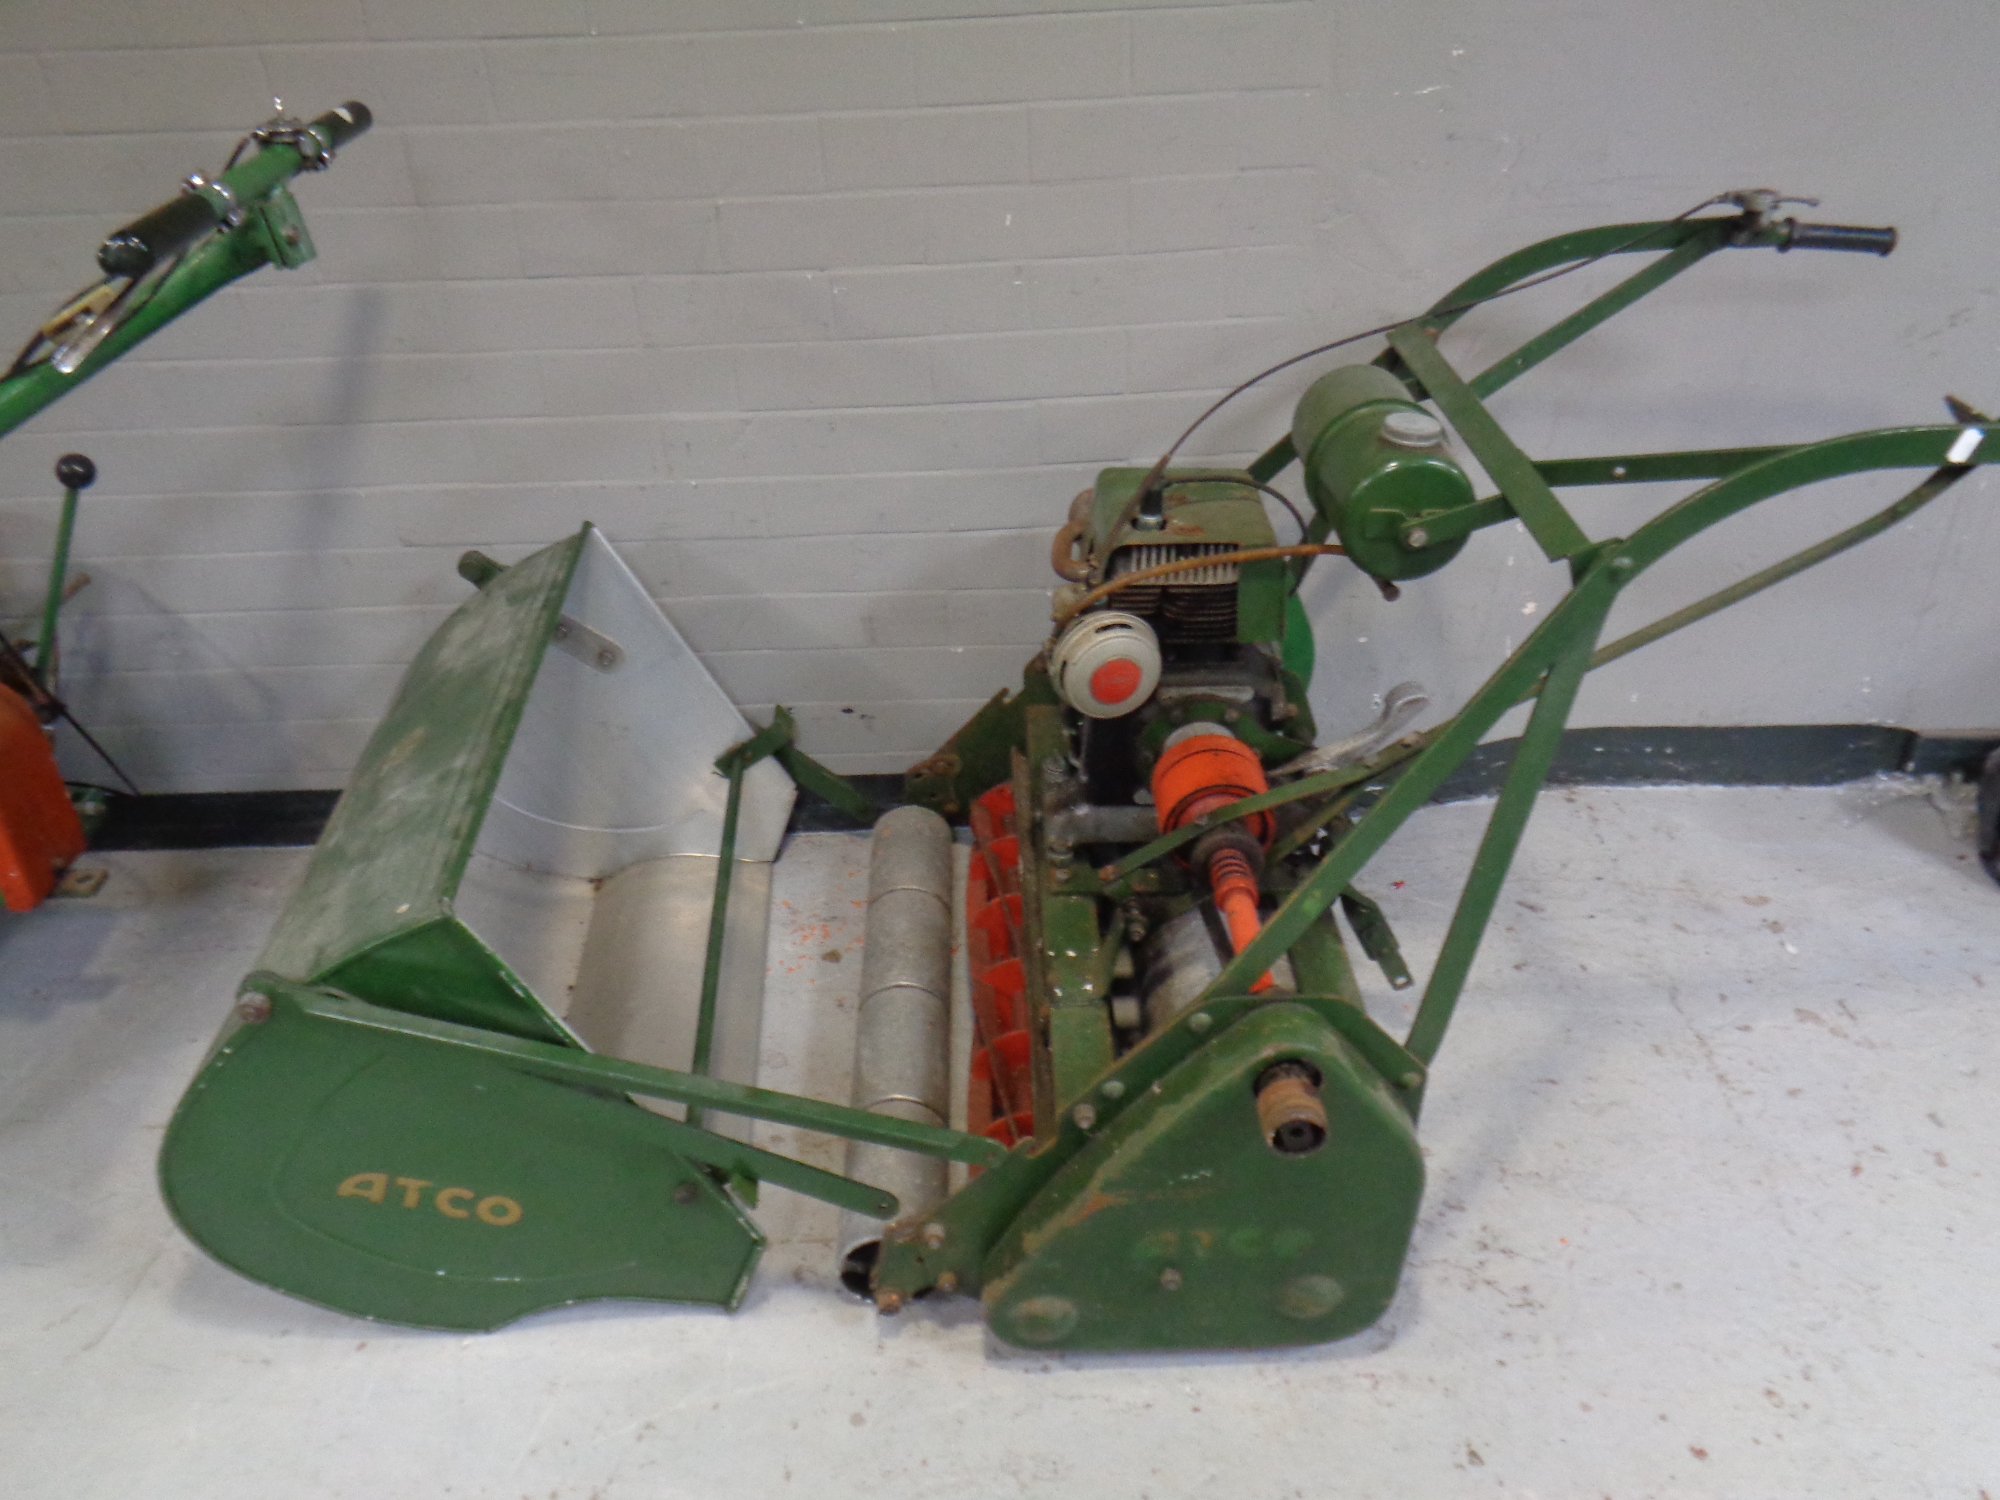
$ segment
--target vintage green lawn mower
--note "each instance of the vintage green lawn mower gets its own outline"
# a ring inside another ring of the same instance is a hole
[[[906,779],[906,801],[877,826],[853,1103],[809,1100],[754,1087],[766,881],[798,779],[857,813],[873,813],[793,746],[786,716],[759,732],[740,719],[600,535],[587,530],[504,569],[473,554],[462,567],[478,590],[419,654],[166,1138],[160,1165],[167,1201],[188,1233],[227,1265],[296,1296],[373,1318],[470,1330],[580,1298],[631,1297],[737,1305],[757,1257],[756,1186],[768,1181],[842,1206],[841,1278],[889,1314],[930,1296],[977,1295],[1003,1341],[1064,1350],[1255,1348],[1336,1340],[1379,1319],[1395,1291],[1424,1184],[1415,1132],[1426,1080],[1583,673],[1854,545],[1925,506],[1989,456],[1983,416],[1764,448],[1532,460],[1496,424],[1484,399],[1672,276],[1724,248],[1891,250],[1894,231],[1800,224],[1757,191],[1726,196],[1732,211],[1567,233],[1507,256],[1386,334],[1381,356],[1311,381],[1288,433],[1248,468],[1107,469],[1056,536],[1055,632],[1014,693],[1002,692]],[[1297,587],[1317,555],[1341,552],[1387,591],[1443,568],[1477,529],[1517,519],[1573,587],[1454,717],[1410,734],[1422,694],[1394,689],[1374,730],[1322,746],[1306,702],[1314,648]],[[1369,859],[1514,705],[1534,704],[1408,1036],[1371,1020],[1340,923],[1396,989],[1413,984],[1382,911],[1355,887]],[[1679,544],[1764,499],[1833,476],[1897,467],[1929,472],[1881,514],[1625,638],[1599,645],[1606,614],[1625,586]],[[1455,370],[1439,341],[1475,305],[1565,269],[1624,254],[1654,256],[1641,270],[1479,374]],[[971,975],[967,1129],[950,1128],[951,841],[945,818],[971,826],[970,870],[957,908]],[[1558,488],[1664,480],[1702,483],[1628,537],[1590,538],[1556,496]],[[836,1175],[752,1146],[751,1119],[846,1137],[848,1172]],[[1300,542],[1276,540],[1262,498],[1294,461],[1312,506]],[[1499,492],[1480,498],[1452,443],[1476,458]],[[946,1162],[977,1169],[951,1192]]]

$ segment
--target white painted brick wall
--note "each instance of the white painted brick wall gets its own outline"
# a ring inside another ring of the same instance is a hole
[[[88,274],[97,238],[221,158],[276,94],[306,112],[362,97],[378,127],[299,192],[322,257],[301,273],[264,272],[215,298],[0,447],[0,616],[35,608],[57,511],[48,466],[71,447],[98,459],[75,556],[94,581],[72,608],[68,687],[78,710],[150,788],[338,786],[415,649],[464,594],[452,562],[468,546],[515,558],[593,518],[613,537],[732,695],[754,714],[791,703],[812,749],[846,770],[901,769],[1015,674],[1046,628],[1047,538],[1071,496],[1104,463],[1148,460],[1222,387],[1301,346],[1415,307],[1493,256],[1564,227],[1662,213],[1748,180],[1826,194],[1829,218],[1902,223],[1907,245],[1889,265],[1800,256],[1708,268],[1500,403],[1537,451],[1761,441],[1932,417],[1943,389],[1993,403],[1995,196],[1985,185],[1996,14],[1972,0],[1901,11],[1836,0],[1803,50],[1788,30],[1728,0],[1603,6],[1586,25],[1556,0],[1099,4],[925,0],[25,0],[0,14],[0,318],[21,337]],[[1581,716],[1596,723],[1887,718],[1932,728],[1993,722],[2000,599],[1985,585],[2000,527],[1971,493],[1839,572],[1592,681]],[[1558,586],[1515,536],[1497,532],[1392,609],[1349,574],[1316,575],[1323,719],[1345,728],[1383,684],[1418,675],[1448,703],[1471,687]],[[1666,574],[1653,592],[1670,604],[1864,504],[1858,488],[1764,521]],[[1214,423],[1190,453],[1242,456],[1280,433],[1302,380],[1277,380]],[[1474,334],[1496,353],[1558,309],[1523,298]],[[1588,499],[1586,525],[1629,527],[1638,510]]]

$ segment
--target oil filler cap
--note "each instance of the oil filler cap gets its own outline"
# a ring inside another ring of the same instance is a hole
[[[1149,698],[1158,682],[1162,657],[1151,625],[1138,616],[1118,611],[1103,611],[1082,616],[1064,632],[1051,656],[1051,670],[1058,690],[1069,704],[1090,718],[1113,718],[1132,712]]]
[[[1383,440],[1395,446],[1416,449],[1436,448],[1444,439],[1444,428],[1440,421],[1427,412],[1417,408],[1401,407],[1390,411],[1383,419],[1379,432]]]

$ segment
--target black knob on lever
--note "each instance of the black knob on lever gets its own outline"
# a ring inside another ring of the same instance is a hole
[[[54,471],[57,482],[67,490],[82,490],[92,486],[97,476],[96,466],[88,456],[80,453],[67,453],[55,462]]]

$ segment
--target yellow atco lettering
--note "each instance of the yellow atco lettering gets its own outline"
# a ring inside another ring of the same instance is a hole
[[[512,1225],[522,1218],[522,1208],[514,1199],[496,1195],[484,1198],[476,1206],[475,1213],[485,1223],[498,1226]]]
[[[502,1195],[480,1196],[476,1190],[465,1187],[450,1187],[437,1191],[433,1201],[439,1213],[449,1218],[464,1220],[475,1216],[485,1224],[503,1227],[521,1222],[524,1210],[518,1200]],[[377,1205],[386,1202],[391,1183],[401,1190],[401,1206],[412,1209],[420,1207],[424,1190],[433,1186],[431,1180],[392,1176],[383,1172],[365,1172],[350,1175],[336,1188],[337,1196],[362,1198]]]
[[[435,1204],[440,1213],[456,1219],[470,1218],[470,1211],[452,1206],[452,1200],[470,1200],[476,1196],[473,1190],[461,1187],[442,1190],[436,1195]]]
[[[379,1172],[365,1172],[352,1175],[340,1184],[337,1190],[337,1196],[351,1196],[364,1198],[371,1202],[379,1204],[384,1201],[388,1184],[387,1174]]]

